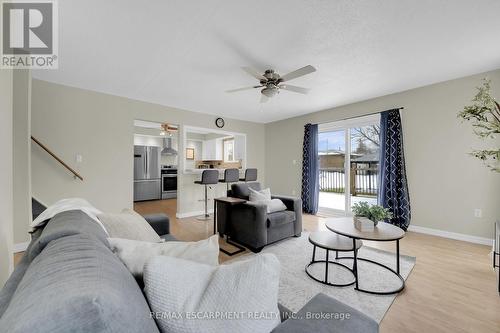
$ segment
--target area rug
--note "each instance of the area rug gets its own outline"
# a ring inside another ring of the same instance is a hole
[[[277,256],[281,264],[279,302],[292,311],[296,312],[318,293],[323,293],[340,301],[366,314],[380,323],[389,308],[397,295],[372,295],[354,290],[354,286],[340,287],[327,286],[313,280],[305,273],[304,268],[311,261],[313,246],[308,242],[309,233],[303,232],[301,237],[288,239],[264,248],[262,253],[271,253]],[[395,275],[374,264],[358,261],[359,288],[382,291],[396,289],[400,286],[401,282]],[[359,257],[375,260],[395,269],[396,262],[395,253],[385,251],[366,246],[362,246],[358,253]],[[353,281],[352,273],[336,265],[329,264],[329,283],[339,283]],[[416,257],[402,255],[400,263],[401,274],[405,281],[416,263]],[[312,266],[310,272],[321,280],[324,278],[325,264],[319,263]],[[325,250],[317,248],[316,253],[316,260],[325,259]],[[352,260],[346,259],[341,262],[352,268]],[[240,260],[256,254],[250,253],[238,258]],[[335,258],[334,252],[330,251],[330,260]],[[339,255],[352,256],[351,252]]]

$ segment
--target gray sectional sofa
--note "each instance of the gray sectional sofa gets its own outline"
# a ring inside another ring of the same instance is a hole
[[[33,233],[31,242],[22,259],[0,293],[0,332],[18,333],[24,332],[158,332],[157,326],[150,314],[150,309],[138,282],[133,277],[119,259],[110,249],[103,229],[94,221],[81,211],[68,211],[57,215],[50,220],[43,229],[38,229]],[[319,294],[302,309],[299,315],[285,321],[274,330],[277,332],[378,332],[378,326],[376,322],[357,311],[324,295]],[[323,311],[328,313],[341,312],[350,314],[350,320],[310,320],[298,317],[307,313],[317,313]],[[168,234],[168,226],[153,220],[150,222],[158,233],[167,232],[163,237],[167,239],[174,239]]]

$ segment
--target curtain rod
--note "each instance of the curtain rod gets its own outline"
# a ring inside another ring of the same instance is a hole
[[[351,117],[335,120],[327,121],[319,123],[313,123],[318,125],[328,123],[340,121],[350,120],[351,119],[363,117],[381,113],[386,111],[393,110],[402,110],[405,108],[403,107],[398,107],[396,108],[390,109],[383,111],[379,111],[361,115],[357,116]]]

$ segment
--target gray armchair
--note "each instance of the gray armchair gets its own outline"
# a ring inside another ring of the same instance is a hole
[[[229,217],[225,227],[225,233],[233,240],[246,246],[254,252],[260,252],[264,246],[292,236],[297,237],[301,235],[302,227],[302,204],[301,199],[285,196],[271,196],[283,201],[288,210],[267,214],[267,207],[265,204],[249,202],[232,207],[228,213]],[[229,194],[230,196],[248,200],[249,196],[249,188],[256,190],[261,190],[261,184],[257,182],[252,182],[248,183],[243,183],[233,184]]]

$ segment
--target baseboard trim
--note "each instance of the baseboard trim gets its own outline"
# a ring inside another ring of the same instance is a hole
[[[28,241],[29,242],[18,243],[14,244],[13,248],[13,252],[15,253],[24,252],[28,247],[30,242]]]
[[[176,217],[179,218],[185,218],[199,216],[203,215],[206,212],[202,211],[195,211],[191,212],[181,213],[176,213]],[[213,214],[213,209],[209,209],[208,212],[209,214]]]
[[[482,237],[468,235],[435,229],[425,227],[417,226],[410,225],[408,229],[410,231],[437,236],[457,240],[464,241],[477,244],[487,245],[491,246],[495,240]]]

